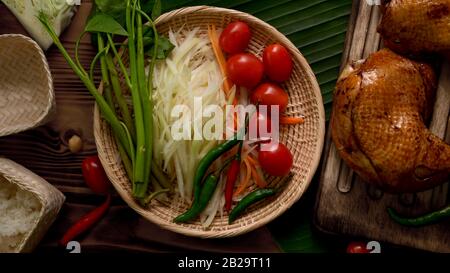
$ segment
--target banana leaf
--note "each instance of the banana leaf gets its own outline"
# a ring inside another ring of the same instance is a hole
[[[284,34],[298,47],[310,64],[316,76],[321,88],[327,120],[331,112],[332,94],[338,74],[345,38],[348,21],[351,10],[352,0],[236,0],[232,1],[228,0],[164,0],[163,3],[163,10],[167,11],[186,6],[201,5],[208,5],[236,9],[253,15],[267,22]]]
[[[341,57],[343,51],[347,26],[353,0],[233,0],[164,0],[162,10],[167,11],[186,6],[201,5],[208,5],[236,9],[253,15],[267,22],[284,34],[296,45],[311,65],[320,85],[324,103],[327,119],[331,111],[332,93],[338,76]],[[269,226],[275,238],[285,252],[324,252],[336,248],[336,244],[332,243],[319,236],[313,231],[311,222],[312,216],[311,208],[313,208],[315,192],[313,188],[301,201]]]

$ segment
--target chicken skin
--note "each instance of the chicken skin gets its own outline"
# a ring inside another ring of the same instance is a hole
[[[382,8],[383,16],[377,31],[381,34],[385,46],[401,54],[421,55],[432,52],[443,53],[447,55],[450,51],[450,0],[385,0]]]
[[[436,76],[431,66],[409,60],[386,48],[372,54],[365,60],[350,64],[342,73],[335,89],[331,122],[332,138],[342,159],[364,180],[375,185],[388,192],[414,192],[426,190],[447,181],[450,171],[450,146],[434,135],[426,128],[425,123],[431,117],[436,89]]]

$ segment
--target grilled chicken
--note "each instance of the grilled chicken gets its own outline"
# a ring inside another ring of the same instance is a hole
[[[331,119],[332,138],[343,160],[365,180],[376,185],[385,191],[394,192],[415,192],[425,190],[445,182],[450,172],[450,146],[434,135],[426,128],[425,123],[431,117],[436,87],[436,77],[434,71],[429,65],[415,62],[400,56],[388,49],[384,49],[370,55],[367,60],[357,62],[348,66],[342,73],[335,89],[333,111]]]
[[[404,54],[422,55],[424,53],[436,52],[448,54],[450,51],[450,0],[385,0],[382,7],[383,17],[378,29],[383,39],[385,46],[399,53]]]

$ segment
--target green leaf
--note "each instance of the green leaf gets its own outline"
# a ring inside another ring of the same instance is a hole
[[[153,38],[154,32],[153,34],[153,29],[152,27],[148,25],[144,25],[143,30],[143,36],[145,37],[149,37]]]
[[[165,59],[170,53],[174,47],[174,46],[168,39],[161,35],[158,39],[158,45],[156,59]],[[144,39],[144,43],[149,43],[152,45],[146,52],[147,55],[151,57],[153,56],[154,50],[153,40],[149,41],[150,37],[144,37],[147,39]]]
[[[149,48],[148,47],[153,45],[154,41],[152,37],[150,37],[144,36],[143,39],[143,43],[145,48]]]
[[[126,30],[111,16],[106,14],[101,13],[97,13],[90,19],[85,28],[86,33],[87,32],[98,32],[107,33],[124,36],[128,36],[128,34]]]
[[[151,14],[152,12],[152,11],[154,4],[154,0],[150,0],[146,1],[141,1],[141,10],[143,11],[147,14]]]
[[[95,4],[99,10],[103,13],[111,16],[124,27],[125,21],[126,0],[95,0]]]
[[[152,20],[156,20],[156,18],[160,16],[162,11],[161,1],[159,0],[155,0],[152,11],[151,16]]]

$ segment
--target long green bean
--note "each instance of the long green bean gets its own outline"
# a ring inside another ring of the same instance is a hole
[[[147,89],[147,85],[145,73],[145,61],[143,37],[142,20],[141,13],[136,12],[135,16],[136,16],[136,66],[138,82],[138,87],[142,105],[142,115],[143,113],[142,121],[144,125],[144,136],[145,134],[143,151],[144,157],[144,166],[143,183],[137,184],[135,194],[138,197],[144,197],[148,187],[151,165],[151,158],[152,152],[151,148],[152,124],[153,119],[151,110],[152,106],[152,100]],[[139,1],[135,0],[136,9],[139,10],[140,6]]]
[[[136,141],[136,137],[135,128],[130,111],[129,110],[127,103],[123,95],[118,74],[111,56],[107,55],[105,58],[105,62],[109,71],[110,75],[110,83],[113,91],[122,116],[123,120],[127,127],[133,140]]]
[[[48,18],[45,14],[41,12],[38,17],[41,22],[47,31],[57,47],[71,68],[77,76],[81,79],[85,86],[96,101],[99,108],[102,114],[106,121],[110,124],[113,131],[117,136],[121,144],[125,147],[127,147],[126,151],[129,156],[133,153],[128,147],[132,147],[131,141],[128,137],[114,111],[108,104],[105,99],[98,91],[94,84],[89,78],[86,72],[75,63],[63,46],[57,35],[49,23]]]
[[[158,35],[153,20],[146,13],[141,10],[141,0],[127,0],[125,10],[125,20],[128,42],[120,44],[121,52],[119,53],[117,47],[112,38],[113,30],[97,29],[89,29],[98,44],[98,52],[91,63],[88,72],[84,69],[79,59],[78,50],[81,39],[86,32],[84,32],[76,42],[75,60],[68,54],[51,25],[47,16],[43,12],[38,17],[69,65],[95,99],[103,118],[110,124],[118,147],[120,156],[133,185],[133,196],[143,202],[147,195],[151,173],[155,173],[163,185],[170,186],[162,171],[152,166],[153,110],[153,102],[152,98],[153,86],[152,74],[155,66],[158,48]],[[126,85],[130,91],[133,108],[133,114],[130,110],[124,96],[119,76],[120,71],[122,72]],[[99,91],[94,82],[94,69],[98,62],[100,63],[103,86],[103,96]],[[153,54],[149,67],[149,75],[146,75],[146,68],[145,47],[150,42],[154,43]],[[148,37],[149,33],[144,34],[143,20],[148,20],[153,30],[154,39]],[[122,57],[123,52],[128,53],[129,67],[125,67]],[[154,9],[158,11],[158,7],[156,3]]]
[[[126,16],[126,23],[128,34],[128,48],[131,83],[131,91],[134,109],[136,133],[136,157],[134,163],[134,168],[133,172],[134,176],[133,191],[133,195],[138,198],[142,198],[146,194],[142,190],[142,184],[144,184],[145,176],[145,133],[142,104],[139,88],[139,80],[137,72],[136,53],[136,48],[135,39],[136,35],[135,28],[135,16],[136,0],[133,1],[133,9],[130,0],[127,1]]]
[[[105,60],[104,55],[107,49],[107,47],[105,47],[104,42],[100,33],[97,33],[98,49],[99,53],[95,57],[99,56],[100,61],[100,65],[102,77],[103,85],[103,91],[107,102],[111,108],[112,109],[114,109],[114,104],[112,96],[111,89],[110,79]],[[96,58],[92,61],[91,67],[92,67],[96,64],[95,63]],[[91,80],[93,80],[93,76],[90,76]],[[90,71],[94,70],[91,68]],[[92,72],[89,73],[92,74]]]

